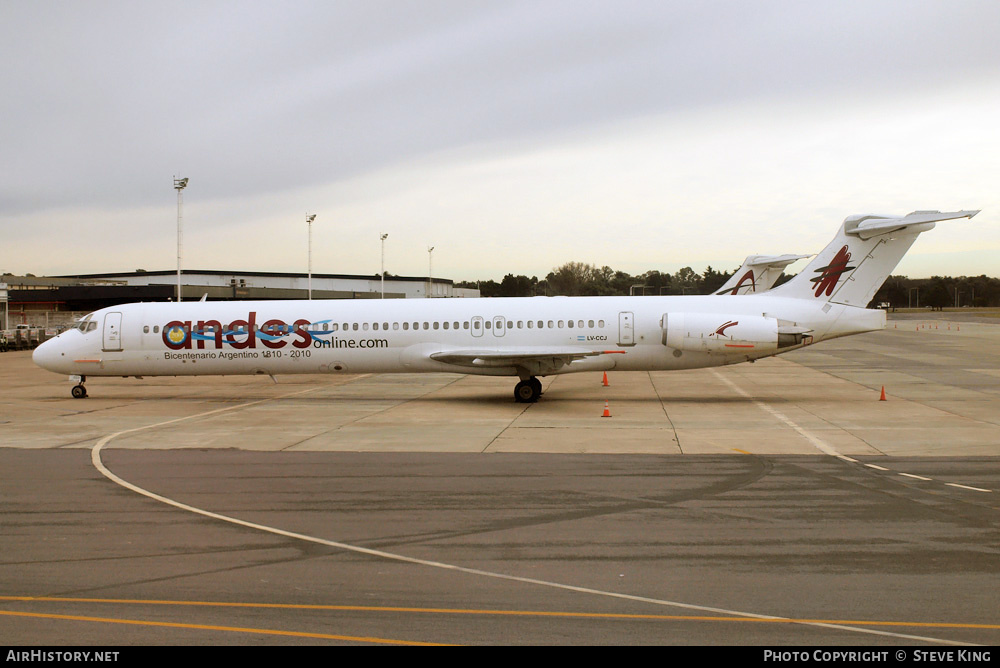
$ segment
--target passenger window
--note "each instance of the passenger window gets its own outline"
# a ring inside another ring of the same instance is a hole
[[[398,322],[394,322],[393,325],[393,330],[399,330],[399,324]]]
[[[377,323],[373,323],[373,330],[376,330],[376,332],[379,328],[379,323],[375,322]]]
[[[384,331],[388,331],[389,327],[388,323],[387,322],[383,322],[382,324],[383,328]]]
[[[478,330],[480,329],[480,324],[482,324],[478,321],[474,321],[473,325],[473,329]]]
[[[433,324],[433,329],[435,330],[439,329],[439,323],[435,321]]]
[[[490,328],[491,330],[491,321],[488,320],[484,322],[485,329],[489,330]]]
[[[593,328],[594,326],[594,322],[593,320],[589,320],[588,322],[588,326],[589,328]]]
[[[358,323],[353,323],[352,326],[353,331],[358,331],[359,327]]]
[[[463,329],[468,330],[469,328],[469,323],[470,322],[466,321],[464,322],[463,323]]]
[[[159,326],[154,326],[153,329],[153,333],[159,333]]]
[[[605,326],[605,321],[601,320],[599,320],[598,325],[600,328],[604,328]]]
[[[148,326],[144,326],[143,329],[143,333],[149,333],[149,328]]]
[[[404,331],[408,331],[409,329],[409,323],[407,322],[403,322],[402,325],[402,327]]]
[[[531,329],[532,327],[533,329],[533,321],[527,321],[527,328]]]
[[[423,324],[423,328],[424,330],[428,330],[429,328],[429,324],[428,322],[424,322]]]
[[[567,324],[569,328],[573,328],[574,326],[574,321],[570,320],[569,320]]]
[[[550,320],[547,323],[548,328],[554,328],[554,322]]]
[[[447,330],[449,327],[450,323],[446,321],[444,322],[443,323],[443,329]]]

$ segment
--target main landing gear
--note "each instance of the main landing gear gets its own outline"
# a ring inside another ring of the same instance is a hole
[[[71,391],[72,397],[78,399],[87,397],[87,391],[84,384],[86,377],[81,377],[79,384],[74,386]]]
[[[542,389],[541,382],[533,376],[528,379],[520,381],[516,386],[514,392],[515,401],[519,403],[533,403],[537,402],[542,393]]]

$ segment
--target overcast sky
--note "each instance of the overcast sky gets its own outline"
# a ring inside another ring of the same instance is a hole
[[[974,220],[945,223],[921,238],[896,272],[913,276],[1000,274],[1000,1],[695,2],[469,1],[178,2],[2,0],[0,9],[0,272],[47,274],[176,269],[176,175],[191,179],[184,193],[184,266],[195,270],[306,271],[308,213],[318,214],[313,229],[314,272],[374,274],[379,271],[379,233],[386,232],[386,271],[426,276],[431,245],[435,275],[458,280],[544,274],[570,260],[627,270],[733,269],[750,253],[816,253],[831,239],[843,217],[856,213],[904,214],[917,209],[984,209]]]

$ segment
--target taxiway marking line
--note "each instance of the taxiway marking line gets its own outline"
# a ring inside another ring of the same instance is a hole
[[[974,487],[960,484],[956,483],[945,483],[946,485],[954,487],[973,491],[984,492],[991,492],[992,490]]]
[[[231,632],[319,639],[338,640],[377,644],[432,646],[440,646],[443,644],[415,641],[408,641],[383,638],[289,631],[246,627],[236,627],[125,619],[24,612],[0,611],[0,615],[7,616],[105,623],[185,629]]]
[[[734,616],[767,619],[789,619],[784,617],[752,613],[595,589],[555,582],[465,567],[357,546],[262,525],[223,515],[178,502],[140,487],[122,479],[104,466],[100,456],[101,449],[109,442],[120,435],[150,429],[317,390],[317,387],[298,392],[246,403],[113,433],[99,439],[92,449],[92,463],[99,472],[113,482],[136,493],[187,512],[272,534],[384,559],[492,578],[644,603]],[[862,627],[814,622],[798,622],[806,625],[860,633],[894,637],[904,639],[952,645],[965,645],[969,643],[944,639],[903,634]]]
[[[681,621],[714,621],[768,623],[802,623],[847,624],[867,626],[878,626],[1000,630],[1000,624],[989,624],[863,620],[811,619],[684,615],[666,615],[631,613],[595,613],[560,611],[442,608],[425,608],[402,606],[377,606],[298,604],[164,600],[80,598],[76,597],[20,596],[0,596],[0,601],[32,602],[87,603],[140,605],[305,610],[360,612],[407,612],[429,614],[492,616],[559,617],[593,619],[623,619]]]
[[[730,387],[733,391],[750,400],[762,410],[770,414],[793,429],[805,438],[817,448],[824,453],[852,463],[858,463],[870,468],[925,481],[937,481],[934,479],[896,471],[874,464],[861,462],[840,453],[820,439],[803,428],[779,411],[752,396],[728,378],[713,369],[712,373],[720,380]],[[982,492],[993,492],[993,490],[940,481],[945,485],[968,490]]]

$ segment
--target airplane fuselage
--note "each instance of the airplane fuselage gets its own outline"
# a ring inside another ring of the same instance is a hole
[[[44,368],[61,373],[84,376],[129,376],[238,374],[456,372],[486,375],[525,375],[518,364],[499,359],[472,359],[474,352],[553,354],[555,358],[574,350],[589,355],[530,376],[593,370],[661,370],[709,367],[763,358],[810,342],[884,327],[884,313],[840,305],[822,311],[823,304],[763,295],[733,297],[559,297],[415,300],[317,300],[232,302],[140,303],[105,308],[90,315],[84,325],[63,333],[37,350],[35,360]],[[810,331],[810,338],[779,348],[776,336],[733,338],[734,330],[713,333],[712,329],[754,318],[763,326],[790,323]],[[712,323],[698,334],[705,344],[689,338],[684,345],[670,345],[671,313]],[[433,358],[451,351],[472,351],[463,364]]]

